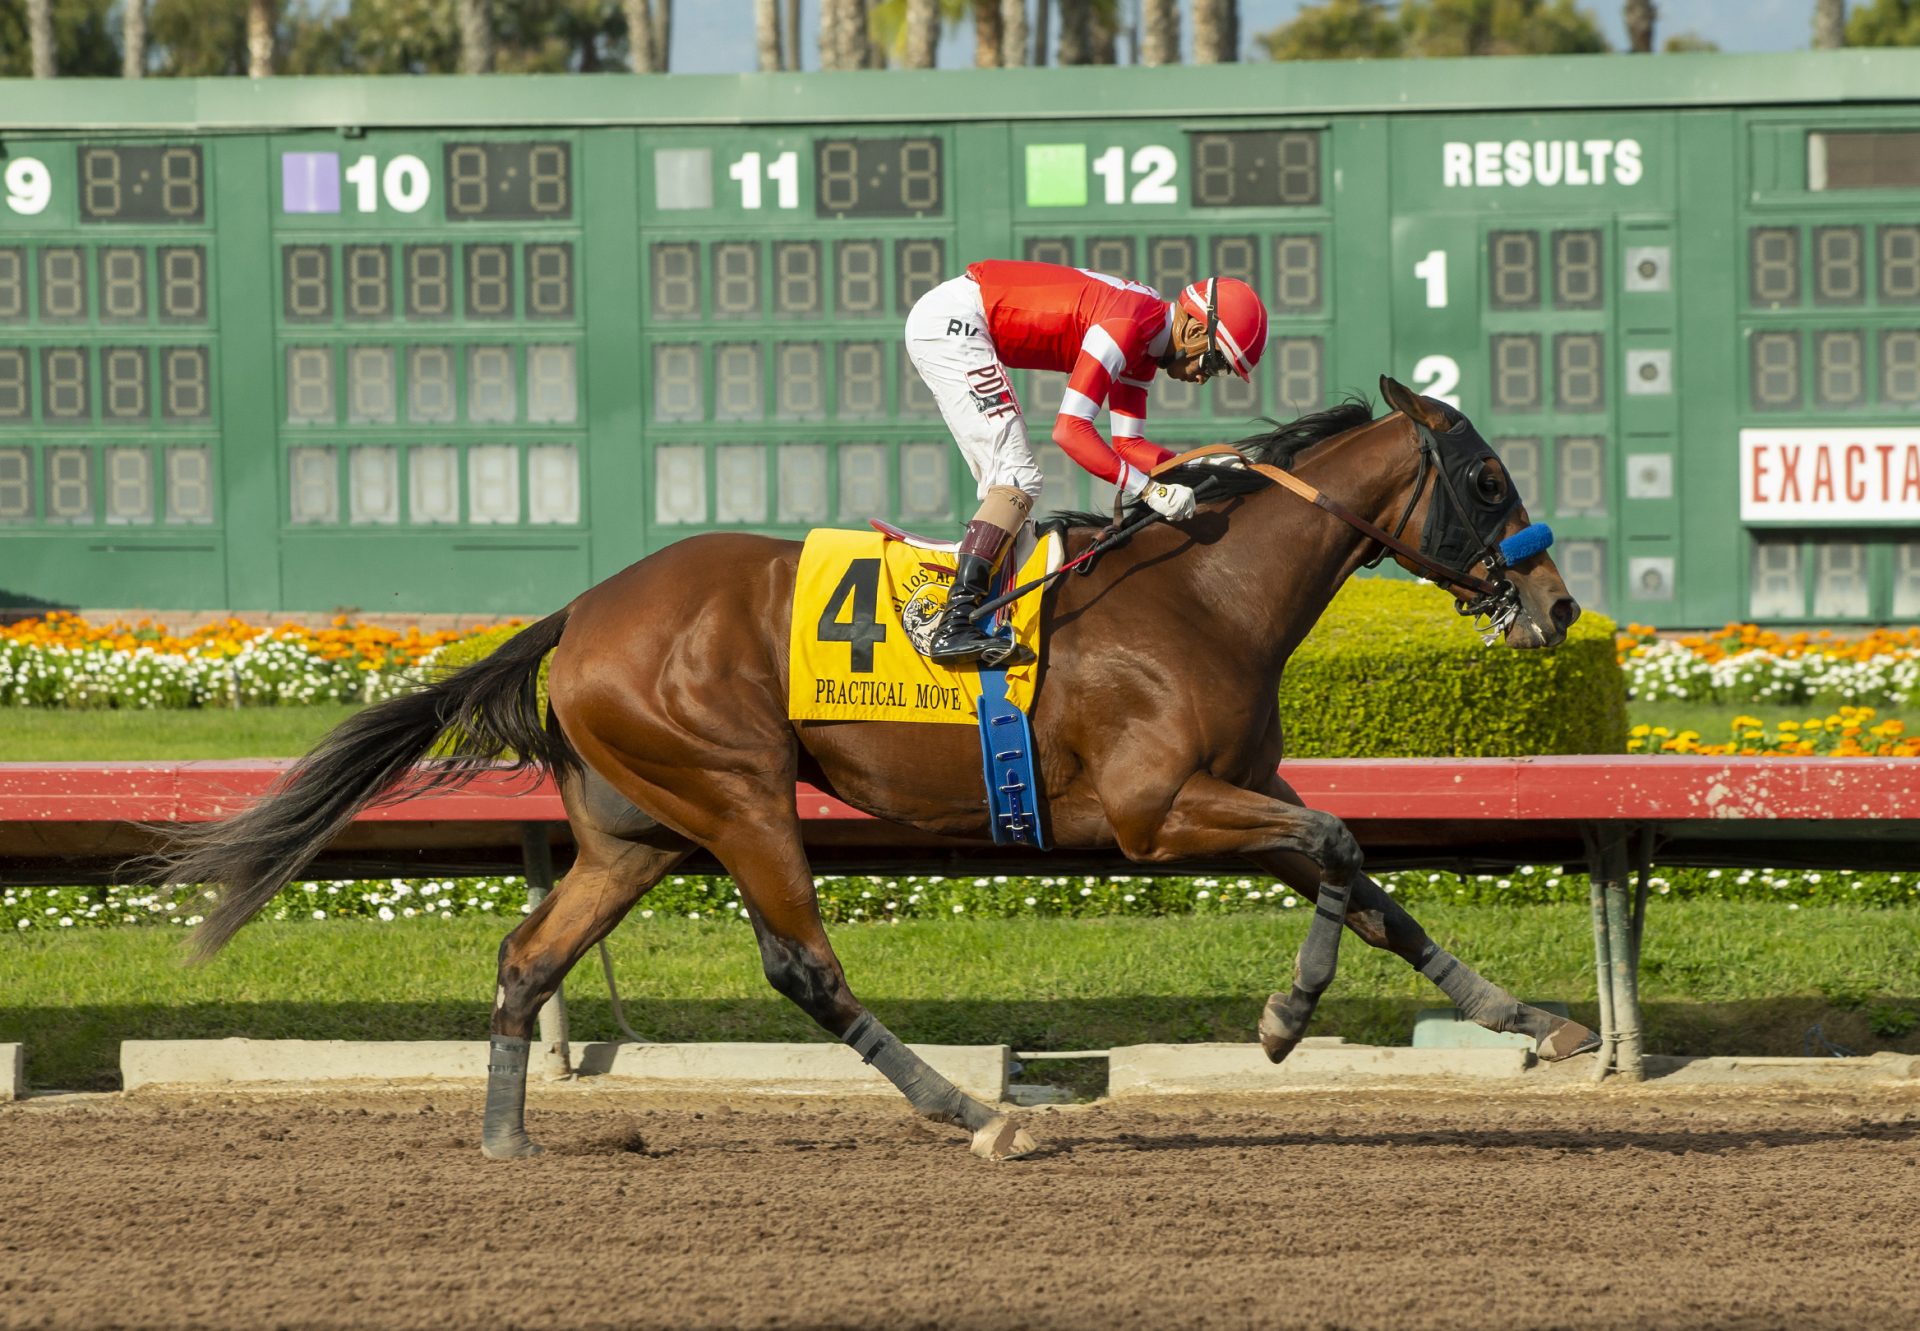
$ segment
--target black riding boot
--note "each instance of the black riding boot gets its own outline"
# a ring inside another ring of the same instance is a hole
[[[993,637],[969,617],[971,612],[987,599],[993,567],[992,561],[979,555],[964,552],[957,555],[956,576],[939,625],[932,636],[927,655],[930,660],[943,665],[962,665],[977,662],[990,668],[998,666],[1016,647],[1010,640]]]

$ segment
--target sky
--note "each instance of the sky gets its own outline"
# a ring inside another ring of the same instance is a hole
[[[1689,31],[1717,43],[1724,51],[1743,52],[1804,49],[1809,45],[1813,0],[1658,0],[1657,40]],[[756,55],[751,0],[676,0],[672,62],[675,73],[739,73],[755,69]],[[1253,58],[1252,35],[1291,19],[1307,0],[1241,0],[1244,57]],[[941,67],[969,66],[972,61],[971,25],[962,25],[944,37],[938,56]],[[1616,49],[1626,45],[1620,0],[1589,0],[1581,6],[1597,14]],[[802,59],[806,68],[818,67],[817,26],[818,0],[802,0]],[[1183,25],[1183,36],[1190,42],[1190,25]],[[1138,0],[1120,0],[1124,8]]]

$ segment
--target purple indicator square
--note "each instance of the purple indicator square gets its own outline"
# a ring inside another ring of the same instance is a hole
[[[282,154],[283,208],[286,213],[339,213],[340,209],[339,154],[332,152],[288,152]]]

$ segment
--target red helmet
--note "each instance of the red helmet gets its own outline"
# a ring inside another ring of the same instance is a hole
[[[1207,329],[1207,351],[1202,363],[1214,372],[1229,368],[1245,381],[1262,357],[1268,334],[1268,315],[1263,302],[1246,282],[1231,278],[1208,278],[1205,282],[1187,285],[1176,302],[1192,316],[1204,322]]]

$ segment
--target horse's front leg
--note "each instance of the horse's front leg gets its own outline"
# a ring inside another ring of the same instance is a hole
[[[1435,942],[1403,906],[1365,873],[1357,874],[1347,902],[1346,925],[1371,946],[1393,952],[1435,984],[1466,1017],[1491,1030],[1523,1033],[1535,1040],[1535,1053],[1544,1061],[1555,1061],[1595,1048],[1598,1037],[1585,1026],[1522,1002],[1501,986],[1491,982]],[[1311,901],[1319,892],[1319,867],[1303,855],[1287,852],[1264,852],[1249,857],[1258,867],[1282,880]],[[1285,803],[1300,805],[1299,795],[1276,776],[1265,786],[1268,793]]]
[[[1199,773],[1187,779],[1169,803],[1146,796],[1106,801],[1120,849],[1134,861],[1154,863],[1201,857],[1288,853],[1310,862],[1316,873],[1315,914],[1299,953],[1290,992],[1271,994],[1258,1025],[1262,1045],[1271,1061],[1281,1062],[1301,1040],[1320,997],[1333,980],[1351,888],[1363,879],[1360,847],[1340,819]]]

